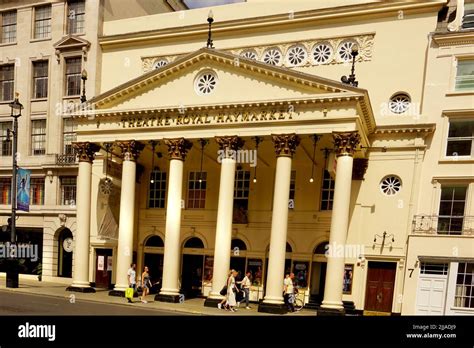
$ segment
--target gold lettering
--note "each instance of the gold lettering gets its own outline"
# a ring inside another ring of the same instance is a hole
[[[121,118],[120,122],[119,123],[121,122],[124,129],[126,126],[126,118]]]
[[[210,119],[208,114],[206,114],[205,117],[205,122],[203,122],[207,124],[211,123],[211,119]]]
[[[165,116],[165,126],[169,126],[170,124],[170,117],[169,116]]]
[[[224,116],[223,114],[219,114],[218,116],[217,114],[217,123],[223,123],[224,121]]]
[[[201,115],[198,115],[194,116],[193,120],[193,124],[203,123],[202,118],[202,116]]]
[[[276,120],[275,116],[274,116],[276,112],[277,111],[273,110],[270,112],[270,115],[269,120]]]
[[[284,120],[285,118],[285,117],[284,113],[280,111],[278,119],[280,120]]]
[[[258,118],[257,113],[253,112],[252,111],[252,116],[250,120],[250,121],[254,122],[252,121],[258,121]]]
[[[266,112],[264,111],[262,111],[260,115],[260,121],[267,120],[266,116]]]
[[[176,119],[176,125],[181,125],[183,122],[183,120],[181,116],[178,116]]]
[[[248,122],[249,120],[249,114],[248,112],[244,112],[242,115],[242,122]]]

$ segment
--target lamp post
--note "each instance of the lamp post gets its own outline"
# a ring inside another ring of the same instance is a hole
[[[357,45],[353,45],[351,50],[352,62],[351,74],[350,74],[348,78],[347,76],[343,76],[341,77],[341,81],[346,84],[352,85],[354,87],[358,87],[358,81],[356,80],[355,71],[355,60],[359,53],[358,54],[358,49]]]
[[[12,244],[16,243],[16,227],[17,185],[17,153],[18,131],[18,119],[21,115],[21,110],[23,109],[23,105],[19,102],[18,98],[19,94],[16,93],[14,101],[9,104],[11,111],[11,116],[13,119],[13,131],[8,130],[8,134],[13,133],[12,160],[12,174],[11,197],[11,206],[10,235],[10,241]],[[7,270],[6,287],[11,288],[17,288],[19,276],[16,262],[12,259],[10,264]]]
[[[210,9],[207,20],[209,27],[208,33],[207,48],[214,48],[213,44],[212,35],[212,24],[214,20],[213,17],[213,13]]]
[[[87,72],[84,68],[81,73],[81,78],[83,86],[82,93],[81,97],[80,98],[81,103],[85,103],[87,101],[86,94],[86,89],[85,85],[87,80]]]

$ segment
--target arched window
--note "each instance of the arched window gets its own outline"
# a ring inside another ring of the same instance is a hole
[[[288,243],[286,243],[286,251],[287,253],[291,253],[292,252],[292,248],[290,244]]]
[[[145,244],[146,247],[164,247],[164,243],[161,237],[157,236],[153,236],[149,238],[148,238]]]
[[[247,250],[246,244],[240,239],[232,239],[231,245],[231,249],[234,250],[237,248],[237,249],[242,251],[243,250]]]
[[[196,237],[192,237],[185,242],[184,247],[185,248],[204,248],[204,245],[201,239]]]
[[[326,241],[327,242],[323,242],[316,246],[316,248],[314,250],[314,254],[325,254],[327,250],[327,245],[329,245],[330,244]]]

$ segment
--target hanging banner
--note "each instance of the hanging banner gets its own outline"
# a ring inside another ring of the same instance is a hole
[[[27,170],[25,169],[19,168],[17,172],[17,205],[16,209],[22,211],[29,212],[30,198],[30,184],[31,170]]]

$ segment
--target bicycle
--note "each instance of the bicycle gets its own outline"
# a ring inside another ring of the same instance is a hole
[[[293,303],[295,311],[300,311],[304,306],[304,301],[305,295],[304,291],[299,291],[295,286],[294,291],[294,303]]]

